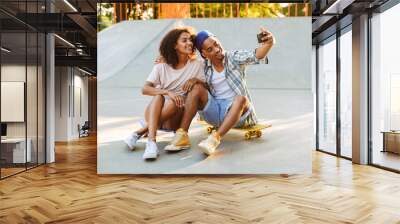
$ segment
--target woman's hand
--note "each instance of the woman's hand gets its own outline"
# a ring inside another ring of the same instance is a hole
[[[168,91],[167,95],[172,99],[177,107],[180,108],[184,107],[184,100],[183,96],[174,94],[173,92],[169,91]]]
[[[163,58],[161,55],[160,55],[155,59],[154,64],[166,63],[165,62],[164,56]]]
[[[182,87],[182,90],[186,93],[190,91],[191,91],[191,90],[196,83],[198,83],[198,79],[197,78],[194,78],[190,79],[187,81],[186,82]]]

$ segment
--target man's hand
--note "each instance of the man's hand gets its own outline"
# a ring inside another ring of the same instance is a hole
[[[268,53],[269,51],[276,42],[275,38],[274,37],[271,32],[267,31],[265,28],[261,27],[260,26],[261,33],[265,35],[261,38],[261,44],[256,50],[256,58],[261,59],[265,57]]]
[[[263,27],[260,27],[260,30],[263,35],[263,37],[261,39],[263,46],[264,44],[271,45],[271,46],[276,43],[275,37],[274,37],[272,33],[267,30]]]
[[[182,89],[185,93],[190,92],[193,87],[197,82],[198,84],[198,80],[197,78],[193,78],[191,79],[190,79],[187,81],[186,82],[182,87]]]
[[[173,93],[170,91],[168,91],[167,95],[172,99],[177,107],[180,108],[184,107],[184,100],[183,96],[177,95]]]

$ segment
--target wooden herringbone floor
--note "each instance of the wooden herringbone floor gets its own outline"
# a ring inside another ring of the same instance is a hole
[[[400,223],[400,175],[372,167],[353,165],[349,161],[316,152],[313,156],[313,174],[309,176],[296,175],[290,176],[134,176],[125,175],[101,176],[96,175],[96,140],[92,137],[80,141],[57,145],[56,163],[40,167],[4,180],[0,182],[0,223],[174,223],[210,223],[214,224],[237,223],[376,223]]]

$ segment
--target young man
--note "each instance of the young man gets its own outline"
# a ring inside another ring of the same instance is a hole
[[[209,90],[205,89],[202,85],[194,85],[189,87],[190,91],[185,102],[185,109],[180,126],[170,144],[164,148],[168,151],[175,151],[190,147],[190,141],[187,133],[192,120],[198,110],[200,115],[209,123],[217,127],[217,131],[213,131],[208,138],[200,142],[198,146],[205,154],[210,155],[215,152],[220,143],[221,139],[231,128],[236,127],[252,126],[257,123],[257,119],[250,95],[245,81],[246,73],[245,68],[247,65],[265,63],[267,54],[275,42],[274,35],[261,27],[261,34],[262,34],[260,46],[254,50],[237,50],[225,52],[221,44],[215,35],[207,31],[202,31],[197,34],[195,44],[201,55],[205,59],[205,75]]]

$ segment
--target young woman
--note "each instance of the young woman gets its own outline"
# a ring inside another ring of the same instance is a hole
[[[134,132],[124,140],[128,147],[133,150],[138,139],[146,133],[148,134],[148,139],[143,157],[145,159],[156,159],[158,155],[158,148],[156,142],[156,133],[159,128],[173,130],[178,129],[180,124],[186,95],[196,83],[204,82],[204,67],[201,61],[195,60],[195,50],[193,42],[195,35],[191,27],[182,27],[176,28],[170,31],[165,35],[160,44],[159,53],[165,62],[161,63],[155,64],[142,90],[142,93],[153,97],[145,112],[146,126],[141,129]]]

